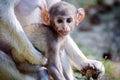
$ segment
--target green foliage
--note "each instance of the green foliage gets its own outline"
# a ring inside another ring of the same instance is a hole
[[[83,75],[79,72],[75,72],[74,75],[76,78],[80,79],[82,76]]]
[[[86,4],[86,3],[93,4],[97,1],[95,0],[78,0],[79,3]]]
[[[113,73],[114,75],[114,68],[115,70],[113,62],[109,60],[104,60],[102,61],[105,67],[105,69],[106,75],[110,77],[110,79],[113,79],[114,77]]]
[[[77,43],[77,45],[80,49],[81,48],[84,46],[80,43]]]
[[[120,78],[116,78],[118,79],[114,79],[116,80],[120,80]]]

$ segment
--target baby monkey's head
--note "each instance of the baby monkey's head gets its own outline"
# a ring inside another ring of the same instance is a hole
[[[48,12],[47,15],[49,16],[45,19],[47,19],[47,25],[48,25],[52,26],[55,31],[57,31],[58,34],[62,36],[64,36],[70,33],[74,28],[74,27],[78,25],[80,21],[84,18],[84,10],[82,8],[76,9],[76,7],[66,2],[62,1],[61,1],[57,3],[52,6],[51,7]]]

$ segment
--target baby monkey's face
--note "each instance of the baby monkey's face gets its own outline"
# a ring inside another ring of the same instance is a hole
[[[58,15],[60,16],[56,16],[54,19],[55,29],[61,36],[65,36],[69,34],[75,25],[75,21],[73,16],[69,15],[70,16],[64,16]]]
[[[67,35],[73,30],[75,26],[79,24],[79,23],[84,17],[84,10],[80,8],[78,9],[76,9],[76,7],[66,2],[62,1],[60,2],[55,4],[51,7],[49,11],[50,21],[50,25],[53,26],[53,27],[55,30],[56,31],[62,36],[66,36]]]

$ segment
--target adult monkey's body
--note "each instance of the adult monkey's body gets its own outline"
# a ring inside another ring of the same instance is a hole
[[[35,0],[31,1],[27,0],[13,0],[13,2],[8,0],[0,0],[0,30],[5,32],[5,37],[7,34],[7,37],[10,41],[12,46],[19,52],[23,54],[20,55],[25,56],[21,59],[24,59],[34,64],[35,63],[39,63],[43,61],[42,55],[37,55],[40,53],[38,52],[34,49],[29,41],[25,35],[22,29],[21,24],[23,26],[28,25],[34,23],[40,22],[38,17],[39,15],[39,8],[36,7],[43,5],[43,6],[47,6],[46,5],[49,7],[52,4],[60,0]],[[101,62],[100,62],[93,60],[88,60],[79,49],[71,38],[72,37],[68,36],[68,40],[65,45],[65,47],[68,57],[74,62],[76,67],[80,70],[84,68],[86,66],[88,66],[88,63],[91,67],[95,67],[99,70],[102,71],[102,75],[104,72],[104,68]],[[16,73],[12,75],[13,79],[11,77],[11,80],[15,79],[16,80],[20,80],[21,75],[18,71],[18,77],[15,76]],[[18,21],[16,18],[14,14],[14,8],[16,5],[15,11],[16,15],[18,19]],[[13,71],[15,71],[17,72],[17,69],[11,67]],[[5,71],[9,74],[11,74],[13,73],[9,71]],[[2,70],[3,70],[3,72],[5,67],[1,67],[1,71]],[[22,80],[26,80],[27,79],[23,77]],[[6,75],[2,76],[4,77],[8,75],[6,73]],[[65,68],[68,70],[69,72],[69,69]],[[2,80],[6,80],[8,79],[4,79]],[[19,24],[20,21],[21,25]],[[12,34],[9,33],[13,32],[12,33]],[[21,33],[21,34],[19,33],[20,31]],[[18,58],[20,56],[19,54]],[[63,60],[62,60],[63,62],[65,61]],[[1,60],[0,63],[2,63]],[[24,13],[27,12],[29,13]],[[6,56],[5,58],[7,59]],[[17,42],[17,46],[16,44]],[[38,54],[36,54],[37,52]],[[2,56],[1,54],[0,56]],[[43,4],[44,2],[44,5]],[[50,4],[47,4],[48,3]]]

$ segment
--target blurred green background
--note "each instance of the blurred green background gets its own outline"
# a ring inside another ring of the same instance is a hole
[[[78,8],[81,7],[85,9],[85,13],[86,13],[85,19],[81,22],[79,26],[74,30],[72,34],[71,34],[74,40],[77,44],[78,46],[87,57],[91,59],[96,59],[102,61],[104,64],[106,69],[106,73],[102,79],[100,80],[120,80],[120,0],[64,0],[73,4]],[[75,75],[78,79],[81,78],[81,74],[80,73],[76,71],[75,74]]]

